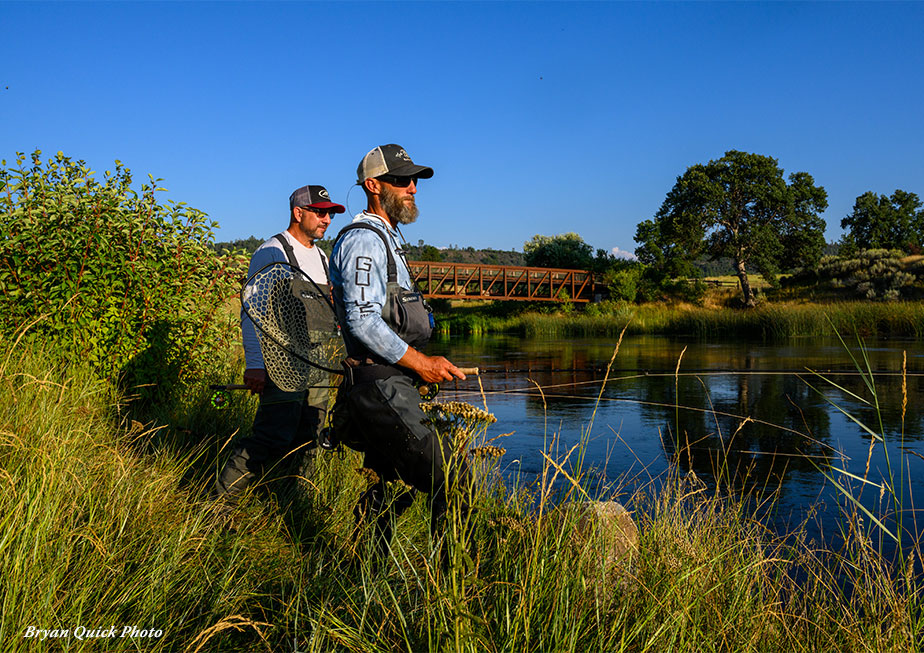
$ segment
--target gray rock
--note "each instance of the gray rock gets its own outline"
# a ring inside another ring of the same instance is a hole
[[[638,549],[638,530],[629,512],[620,503],[613,501],[588,501],[568,504],[562,507],[565,523],[574,523],[574,529],[570,536],[570,546],[577,550],[582,561],[584,574],[592,581],[595,590],[599,591],[608,588],[625,587],[626,582],[631,580],[633,558]]]

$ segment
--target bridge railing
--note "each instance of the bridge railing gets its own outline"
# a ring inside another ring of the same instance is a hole
[[[418,286],[425,295],[432,298],[462,299],[497,299],[521,301],[560,301],[566,292],[571,301],[588,302],[594,298],[595,288],[594,276],[590,271],[511,266],[415,261],[409,261],[410,272]]]

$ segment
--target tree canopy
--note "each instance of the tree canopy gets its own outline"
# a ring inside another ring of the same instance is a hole
[[[823,254],[825,222],[819,215],[827,206],[827,194],[823,187],[815,186],[812,176],[805,172],[791,173],[787,181],[775,158],[732,150],[719,159],[691,166],[679,177],[654,218],[639,224],[635,238],[639,245],[635,254],[657,274],[664,278],[695,276],[694,260],[703,255],[714,260],[724,256],[732,260],[739,280],[745,305],[753,306],[754,298],[747,276],[750,270],[756,271],[772,284],[776,285],[778,273],[798,266],[815,264]]]
[[[529,241],[525,242],[523,248],[526,266],[539,267],[589,270],[594,264],[594,250],[592,246],[586,243],[577,233],[570,232],[554,236],[536,235]]]
[[[924,248],[924,212],[920,198],[915,194],[898,189],[889,197],[869,191],[856,198],[852,213],[841,220],[841,227],[848,230],[841,243],[850,251],[873,249],[896,249],[917,254]]]

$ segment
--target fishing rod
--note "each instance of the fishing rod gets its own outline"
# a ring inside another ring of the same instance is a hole
[[[248,390],[249,386],[242,384],[213,384],[208,387],[212,392],[210,399],[210,403],[212,407],[220,410],[225,408],[230,404],[231,396],[231,392],[236,391]],[[429,401],[433,399],[439,391],[439,383],[429,383],[422,381],[418,381],[415,385],[423,401]],[[466,375],[478,375],[480,369],[476,368],[459,368],[462,373]],[[334,389],[340,387],[335,385],[312,385],[311,388]]]
[[[683,372],[672,370],[654,370],[643,368],[621,368],[615,369],[604,367],[564,368],[492,368],[484,369],[477,367],[459,369],[467,376],[496,375],[518,375],[578,373],[590,373],[609,376],[609,380],[614,381],[629,378],[642,378],[733,375],[742,376],[797,375],[810,374],[836,376],[861,376],[868,373],[855,370],[835,369],[773,369],[753,370],[706,368],[684,368]],[[417,386],[422,398],[427,401],[432,400],[440,390],[440,384],[420,382]],[[924,371],[916,372],[898,372],[876,371],[870,373],[874,376],[898,376],[915,377],[924,376]],[[629,373],[635,375],[630,377],[621,377],[619,373]]]
[[[875,376],[924,376],[924,371],[878,371],[864,372],[847,369],[776,368],[769,369],[705,368],[680,368],[684,371],[638,368],[577,367],[573,368],[492,368],[484,369],[476,367],[472,368],[462,368],[465,375],[514,374],[582,373],[610,374],[629,373],[647,376],[721,375],[727,374],[748,375],[782,375],[823,374],[843,376],[860,376],[868,374]]]

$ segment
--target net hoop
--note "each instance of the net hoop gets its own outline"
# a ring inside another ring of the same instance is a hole
[[[242,311],[253,323],[263,352],[264,362],[271,379],[282,389],[292,391],[319,386],[323,373],[342,375],[343,371],[330,365],[330,355],[320,362],[317,355],[313,360],[308,351],[320,352],[322,345],[332,346],[332,342],[340,337],[336,316],[330,297],[318,284],[302,270],[286,262],[273,262],[264,266],[249,277],[241,288],[240,297]],[[306,370],[297,363],[302,363],[317,371]]]

